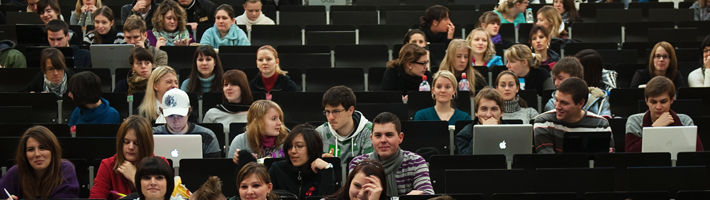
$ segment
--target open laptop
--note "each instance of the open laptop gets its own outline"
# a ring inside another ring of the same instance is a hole
[[[570,153],[609,153],[611,147],[613,147],[612,140],[611,141],[612,136],[611,132],[568,132],[564,134],[563,141],[563,152]]]
[[[92,63],[93,68],[107,68],[111,70],[111,75],[115,74],[115,68],[130,68],[131,66],[129,58],[131,50],[135,46],[131,44],[95,44],[90,46],[91,57]]]
[[[173,134],[153,134],[154,142],[154,154],[157,156],[162,156],[168,159],[173,159],[173,167],[179,167],[180,159],[201,159],[203,154],[202,153],[202,136],[199,134],[183,134],[179,135]]]
[[[696,152],[697,126],[670,126],[668,127],[643,127],[642,152],[671,152],[671,160],[676,160],[678,152]]]
[[[474,155],[481,154],[504,154],[507,161],[512,161],[514,154],[532,154],[532,148],[533,128],[531,124],[516,124],[514,125],[477,125],[473,126],[473,137],[472,141],[473,153]]]

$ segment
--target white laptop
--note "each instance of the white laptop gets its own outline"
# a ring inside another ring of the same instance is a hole
[[[154,142],[154,154],[157,156],[162,156],[168,159],[172,159],[173,163],[173,167],[179,167],[180,159],[201,159],[203,155],[202,150],[202,136],[199,134],[183,134],[179,135],[173,134],[153,134]]]
[[[131,50],[135,46],[131,44],[95,44],[90,46],[90,51],[92,63],[92,68],[107,68],[111,70],[111,75],[115,74],[115,68],[129,68],[131,67],[129,58]]]
[[[513,125],[477,125],[473,126],[473,133],[472,146],[474,155],[481,154],[503,154],[506,156],[506,160],[512,161],[514,154],[532,154],[533,126],[530,124],[515,124]]]
[[[642,136],[642,152],[671,152],[671,160],[676,160],[678,152],[696,152],[697,126],[670,126],[668,127],[644,127]]]

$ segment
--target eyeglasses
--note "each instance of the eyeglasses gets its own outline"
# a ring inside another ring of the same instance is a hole
[[[664,55],[656,54],[658,55],[654,55],[654,59],[669,59],[669,55]]]
[[[337,116],[342,112],[346,110],[335,110],[331,111],[325,110],[324,112],[323,110],[323,115],[328,116],[331,114],[335,115],[333,116]]]
[[[423,66],[425,66],[431,62],[428,60],[422,63],[418,62],[412,62],[418,64],[419,64]]]

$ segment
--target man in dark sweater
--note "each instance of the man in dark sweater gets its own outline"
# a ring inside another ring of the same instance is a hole
[[[61,20],[55,19],[47,23],[46,28],[48,39],[47,37],[49,43],[51,47],[71,47],[73,51],[74,63],[74,68],[92,68],[91,57],[89,50],[81,49],[75,45],[69,45],[70,36],[69,33],[69,25],[65,22]]]
[[[599,134],[608,134],[611,139],[610,146],[610,151],[613,151],[613,138],[611,134],[611,129],[607,120],[600,116],[584,110],[583,107],[586,103],[589,91],[585,82],[580,78],[572,77],[561,83],[555,95],[555,110],[546,112],[540,115],[535,119],[534,130],[534,146],[537,153],[545,154],[562,153],[564,148],[563,140],[565,132],[599,132]]]
[[[187,24],[192,26],[192,30],[196,30],[198,23],[206,23],[212,25],[215,21],[214,16],[215,18],[215,11],[216,7],[214,3],[208,0],[176,0],[185,10],[187,15],[186,18],[188,23]]]
[[[221,158],[221,150],[219,147],[218,141],[213,131],[204,127],[195,124],[187,121],[192,110],[191,109],[189,97],[184,91],[175,88],[168,91],[164,94],[160,109],[165,117],[167,123],[153,128],[153,134],[200,134],[202,137],[202,148],[203,158]]]

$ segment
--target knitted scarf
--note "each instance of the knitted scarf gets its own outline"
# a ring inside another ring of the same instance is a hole
[[[513,113],[519,111],[521,108],[519,104],[519,96],[516,96],[514,100],[506,101],[504,103],[505,109],[505,113]]]
[[[158,31],[154,27],[152,31],[155,36],[156,40],[162,37],[166,39],[166,46],[174,46],[174,42],[180,39],[189,39],[190,37],[189,32],[186,30],[181,32],[181,31],[176,30],[175,32],[169,33],[165,31]]]
[[[388,159],[383,161],[377,153],[378,152],[372,152],[370,158],[381,163],[385,170],[386,177],[387,181],[387,195],[391,197],[399,196],[398,192],[397,181],[395,175],[401,165],[402,165],[404,157],[403,154],[403,150],[400,148],[398,148],[397,152]]]
[[[148,79],[144,78],[140,76],[136,73],[132,71],[128,76],[127,78],[127,82],[129,87],[128,90],[128,94],[132,94],[138,92],[143,92],[146,90],[147,84]]]
[[[63,78],[59,83],[55,84],[48,80],[46,75],[43,75],[44,79],[44,91],[42,92],[50,92],[55,94],[60,97],[65,93],[67,89],[67,85],[66,83],[67,79],[67,75],[65,71]]]

